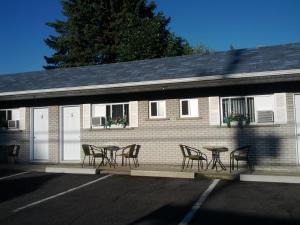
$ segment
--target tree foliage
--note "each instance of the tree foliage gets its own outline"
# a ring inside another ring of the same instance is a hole
[[[189,45],[187,41],[171,32],[168,27],[170,20],[161,13],[155,13],[156,7],[154,2],[149,2],[145,0],[61,0],[64,15],[66,19],[47,23],[47,25],[51,27],[55,30],[57,35],[50,35],[44,42],[55,52],[49,57],[44,56],[47,64],[44,68],[48,69],[98,64],[163,57],[198,53],[199,54],[207,53],[207,49],[193,48]]]

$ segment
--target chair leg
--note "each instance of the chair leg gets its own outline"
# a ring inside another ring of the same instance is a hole
[[[86,156],[85,155],[82,162],[82,166],[81,164],[82,168],[84,167],[84,163],[85,159]]]
[[[186,166],[187,169],[189,166],[189,164],[190,160],[189,158]]]
[[[139,163],[138,158],[136,158],[137,165],[139,168]]]
[[[248,167],[251,172],[252,170],[252,164],[250,162],[249,157],[247,160]]]
[[[198,160],[198,171],[200,171],[200,160]]]
[[[231,162],[232,160],[230,156],[230,166],[229,164],[230,168],[230,174],[232,170]]]
[[[237,159],[237,171],[239,168],[239,161]]]
[[[182,165],[181,164],[182,172],[184,170],[185,162],[185,160],[187,159],[183,158]]]

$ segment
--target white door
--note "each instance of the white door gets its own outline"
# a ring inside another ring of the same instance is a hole
[[[49,147],[49,132],[48,128],[49,128],[48,108],[34,108],[33,111],[33,160],[48,160],[49,154],[48,155]]]
[[[64,106],[66,107],[62,107],[62,117],[61,115],[62,123],[61,135],[62,139],[62,160],[65,161],[71,160],[72,161],[79,161],[80,159],[80,107],[78,106]]]
[[[296,124],[296,128],[297,144],[297,150],[298,160],[298,164],[300,164],[300,95],[295,95],[295,110],[296,116],[295,114]]]

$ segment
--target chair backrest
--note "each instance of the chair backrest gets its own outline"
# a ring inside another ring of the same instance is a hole
[[[183,157],[186,157],[191,155],[191,152],[189,148],[188,147],[188,146],[180,144],[179,146],[180,146],[181,151],[183,155]]]
[[[249,151],[250,151],[251,145],[247,145],[240,147],[235,150],[238,151],[240,153],[248,155]]]
[[[141,147],[141,145],[137,145],[139,144],[135,145],[135,150],[133,155],[134,157],[138,157],[139,151]]]
[[[130,149],[129,150],[128,153],[129,157],[134,157],[135,152],[136,148],[136,144],[133,144],[126,147]]]
[[[86,156],[91,155],[90,147],[91,146],[87,144],[83,144],[82,147],[83,151]]]
[[[12,145],[8,146],[8,155],[10,156],[17,157],[19,153],[20,147],[19,145]]]

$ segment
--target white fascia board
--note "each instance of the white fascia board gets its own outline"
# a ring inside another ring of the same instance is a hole
[[[197,77],[182,78],[170,79],[157,80],[149,81],[131,82],[123,83],[110,84],[96,85],[81,86],[73,87],[55,88],[45,89],[30,90],[24,91],[4,92],[0,93],[2,97],[3,96],[18,95],[28,94],[49,93],[55,92],[76,91],[86,90],[103,89],[115,88],[124,87],[131,87],[153,85],[165,84],[184,83],[201,81],[224,80],[228,79],[251,78],[255,77],[274,76],[283,75],[296,74],[300,74],[300,69],[294,69],[290,70],[286,70],[268,71],[260,72],[244,73],[230,74],[220,75],[216,75]]]

